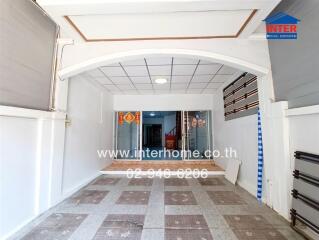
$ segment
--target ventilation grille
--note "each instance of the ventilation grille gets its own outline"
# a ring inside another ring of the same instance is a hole
[[[258,109],[259,104],[258,95],[257,78],[255,75],[245,72],[223,90],[224,106],[224,110],[225,120],[229,120],[249,115],[256,114]]]

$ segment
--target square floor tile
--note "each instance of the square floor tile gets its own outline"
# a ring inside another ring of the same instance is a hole
[[[116,204],[132,204],[139,205],[148,204],[149,199],[150,195],[150,191],[123,191],[121,195],[117,201],[116,200]]]
[[[72,203],[81,204],[99,204],[109,192],[109,191],[88,190],[87,190],[84,190],[82,191],[70,199]]]
[[[132,214],[109,214],[105,219],[102,224],[101,226],[103,227],[112,228],[128,228],[132,229],[133,228],[142,229],[144,224],[145,216],[146,215]]]
[[[198,182],[203,186],[223,186],[226,184],[219,178],[200,178],[199,180],[198,178]]]
[[[234,233],[238,239],[239,240],[287,240],[281,233],[274,229],[255,229],[252,228],[248,229],[239,229],[233,230]]]
[[[153,182],[153,179],[147,178],[133,178],[130,180],[128,185],[131,186],[152,186]]]
[[[117,184],[120,180],[120,178],[116,178],[104,177],[103,176],[99,178],[92,183],[92,185],[113,185]]]
[[[209,230],[207,229],[165,229],[165,240],[213,240],[212,236]]]
[[[231,191],[207,191],[208,194],[212,201],[217,205],[243,205],[247,203],[240,197],[240,196],[235,193]]]
[[[165,198],[164,196],[165,201],[165,205],[197,205],[197,202],[192,191],[165,191]]]
[[[165,218],[165,228],[182,229],[208,229],[208,226],[204,217],[205,216],[199,215],[166,215]]]
[[[164,185],[167,186],[189,186],[188,181],[186,179],[178,178],[168,178],[164,180]]]
[[[238,229],[247,229],[251,228],[258,229],[272,228],[272,225],[263,217],[259,215],[224,215],[224,217],[226,221],[231,228]]]
[[[76,229],[77,229],[87,216],[87,214],[70,214],[62,213],[64,214],[56,213],[46,218],[44,221],[37,226],[30,232],[23,237],[22,240],[54,240],[58,239],[61,240],[65,240],[69,238]]]
[[[92,240],[118,240],[122,239],[131,240],[137,240],[141,239],[142,232],[144,223],[145,217],[144,215],[110,214],[105,219]]]

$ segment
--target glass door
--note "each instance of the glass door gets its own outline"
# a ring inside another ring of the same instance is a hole
[[[141,116],[141,112],[137,111],[129,112],[125,111],[123,112],[116,112],[116,118],[115,128],[116,134],[115,138],[116,154],[116,159],[135,160],[140,160],[140,144]]]
[[[183,139],[184,159],[188,160],[205,159],[210,159],[210,153],[212,144],[211,123],[211,111],[183,111]]]

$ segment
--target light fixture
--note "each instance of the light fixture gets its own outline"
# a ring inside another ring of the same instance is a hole
[[[157,78],[156,80],[155,78],[155,83],[159,84],[163,84],[167,83],[167,79],[163,78]]]
[[[155,116],[155,114],[156,113],[152,112],[150,114],[151,117]]]

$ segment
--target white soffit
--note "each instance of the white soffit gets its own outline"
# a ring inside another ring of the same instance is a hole
[[[141,39],[177,38],[200,38],[227,37],[235,37],[239,34],[254,12],[253,10],[238,10],[234,11],[197,11],[175,12],[143,13],[116,14],[94,15],[90,15],[68,16],[68,19],[86,39],[90,41],[99,40]]]
[[[206,38],[246,38],[250,36],[281,0],[180,0],[176,1],[164,0],[37,0],[37,2],[60,26],[64,37],[68,37],[78,41],[115,41],[147,39],[183,39]]]

